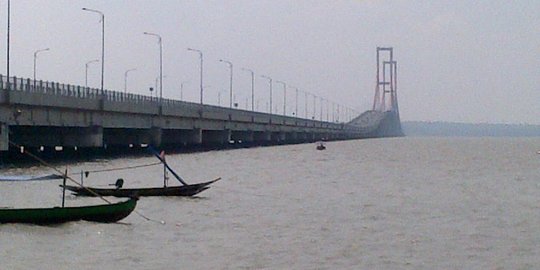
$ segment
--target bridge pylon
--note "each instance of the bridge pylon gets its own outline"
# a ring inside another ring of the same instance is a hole
[[[372,110],[384,112],[389,111],[395,112],[399,117],[399,109],[397,97],[397,61],[394,60],[393,55],[393,47],[377,47],[376,61],[377,61],[376,81],[375,94]]]

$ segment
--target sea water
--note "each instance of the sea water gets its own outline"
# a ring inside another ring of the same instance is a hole
[[[169,155],[167,161],[187,182],[194,183],[223,178],[195,198],[141,198],[134,213],[118,224],[104,224],[81,221],[54,226],[11,224],[0,225],[0,269],[536,269],[540,263],[540,154],[540,138],[405,138],[357,140],[329,142],[325,151],[317,151],[314,144],[305,144]],[[0,182],[0,207],[48,207],[61,205],[60,181],[14,183]],[[163,186],[163,167],[157,165],[137,169],[91,173],[84,180],[85,185],[106,186],[121,177],[125,180],[124,187]],[[61,171],[68,168],[70,175],[79,180],[81,171],[97,171],[148,164],[157,161],[151,157],[131,157],[116,159],[54,165]],[[1,174],[47,174],[55,171],[43,166],[6,169]],[[71,195],[66,197],[66,205],[102,204],[99,198],[77,198]],[[169,185],[179,184],[171,177]]]

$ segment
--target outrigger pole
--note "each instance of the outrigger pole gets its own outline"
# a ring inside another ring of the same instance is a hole
[[[163,167],[163,175],[164,187],[167,187],[168,181],[168,176],[165,164]]]
[[[189,185],[170,167],[167,163],[152,146],[148,146],[148,148],[151,152],[153,154],[162,162],[167,169],[168,170],[172,173],[174,177],[184,185]]]
[[[67,169],[66,167],[63,177],[62,194],[62,208],[66,207],[65,206],[65,193],[66,187],[65,189],[66,184],[66,180],[68,176],[67,175]]]

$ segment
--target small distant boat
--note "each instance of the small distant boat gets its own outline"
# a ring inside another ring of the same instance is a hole
[[[326,148],[324,144],[322,143],[321,143],[317,145],[316,149],[319,150],[325,150]]]
[[[193,196],[209,188],[209,185],[221,179],[222,178],[217,178],[217,179],[203,183],[191,184],[180,186],[153,187],[151,188],[123,188],[119,187],[115,188],[103,188],[83,187],[66,185],[65,188],[73,193],[77,196],[103,196],[126,197],[138,196],[142,197],[147,196]]]
[[[97,222],[108,223],[116,222],[128,216],[135,209],[137,202],[137,198],[130,198],[129,200],[117,203],[89,206],[67,207],[39,208],[26,208],[10,209],[0,208],[0,223],[23,223],[44,225],[49,224],[56,224],[81,220]]]

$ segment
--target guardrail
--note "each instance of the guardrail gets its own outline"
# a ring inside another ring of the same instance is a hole
[[[99,100],[114,102],[124,102],[134,104],[147,104],[151,102],[159,103],[159,98],[145,95],[120,92],[121,91],[104,90],[102,94],[100,89],[68,84],[38,80],[34,80],[27,78],[10,77],[8,81],[8,77],[0,74],[0,89],[5,90],[51,95],[84,99]],[[343,124],[346,122],[337,122],[319,121],[308,118],[296,116],[286,116],[255,111],[251,111],[233,108],[234,109],[214,105],[204,104],[204,111],[242,112],[249,113],[253,115],[278,117],[282,119],[293,119],[312,122],[317,122],[331,124]],[[201,104],[192,102],[163,98],[161,101],[161,106],[166,107],[176,107],[180,106],[197,110],[201,109]]]

